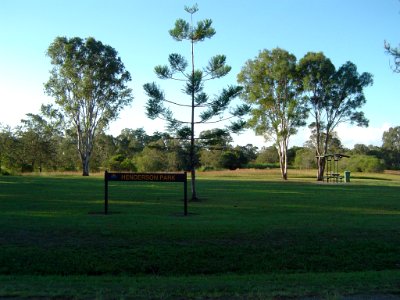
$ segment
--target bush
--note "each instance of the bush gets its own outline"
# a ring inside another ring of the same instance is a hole
[[[202,149],[200,153],[200,160],[201,166],[205,169],[210,170],[221,169],[222,167],[221,163],[221,159],[223,152],[224,151],[218,150],[212,150]]]
[[[132,160],[132,159],[127,158],[123,155],[120,154],[112,156],[109,160],[107,165],[109,169],[115,171],[136,171],[136,167]]]
[[[0,175],[8,176],[12,174],[9,170],[2,168],[1,169]]]
[[[133,172],[137,171],[137,169],[132,159],[127,158],[122,161],[120,166],[122,171],[129,171]]]
[[[221,166],[224,168],[231,169],[229,170],[234,170],[240,167],[241,167],[241,165],[240,158],[238,153],[233,151],[227,151],[223,153],[221,159]]]
[[[347,159],[342,160],[340,166],[345,169],[354,172],[383,172],[385,168],[385,165],[383,161],[374,156],[362,155],[355,155]]]
[[[310,169],[317,168],[316,160],[315,155],[315,150],[307,148],[302,148],[298,150],[297,149],[294,163],[294,167],[301,169]]]
[[[256,159],[256,163],[261,165],[262,164],[273,164],[278,163],[279,165],[279,156],[277,151],[275,147],[273,146],[269,146],[271,147],[263,148],[262,148],[258,155]]]
[[[137,156],[135,158],[136,165],[139,172],[149,172],[166,171],[168,167],[168,161],[167,157],[164,152],[155,148],[145,147],[143,151]]]
[[[267,169],[280,168],[280,167],[279,163],[259,163],[255,162],[257,163],[248,163],[245,167],[245,168],[254,169]]]
[[[33,165],[31,164],[26,163],[22,163],[21,166],[21,172],[23,173],[27,172],[25,173],[29,173],[34,171]]]
[[[211,166],[202,166],[198,168],[198,171],[203,172],[212,171],[216,171],[223,170],[222,168],[218,168]]]

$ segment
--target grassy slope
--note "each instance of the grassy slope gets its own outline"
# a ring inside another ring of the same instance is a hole
[[[400,180],[398,175],[384,175],[354,176],[351,184],[314,184],[311,174],[293,172],[291,182],[281,182],[275,171],[201,173],[198,188],[203,198],[200,203],[189,203],[190,217],[182,217],[182,184],[114,183],[110,185],[110,216],[101,215],[103,200],[103,183],[100,178],[62,177],[0,177],[0,275],[0,296],[59,296],[106,297],[114,295],[149,298],[250,296],[255,298],[269,296],[299,296],[362,293],[400,293],[400,205],[399,200]]]

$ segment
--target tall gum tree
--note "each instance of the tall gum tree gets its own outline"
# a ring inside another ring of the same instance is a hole
[[[313,133],[314,138],[318,169],[317,174],[317,180],[322,182],[325,168],[325,155],[328,154],[328,147],[330,140],[334,135],[334,131],[340,123],[344,123],[357,124],[355,125],[368,127],[368,121],[363,113],[360,109],[366,103],[366,99],[364,95],[364,88],[373,84],[372,74],[366,72],[359,74],[355,65],[351,62],[347,62],[337,70],[330,60],[321,52],[309,52],[299,61],[298,68],[298,73],[302,80],[300,89],[305,97],[312,118],[312,122],[309,126]]]
[[[115,49],[90,37],[84,40],[78,37],[69,39],[65,37],[57,37],[49,47],[47,53],[51,60],[53,67],[49,81],[45,85],[45,90],[48,95],[54,97],[57,104],[68,122],[76,133],[77,139],[77,148],[81,159],[83,176],[89,176],[89,163],[94,147],[96,135],[108,126],[111,121],[117,118],[121,109],[130,104],[133,98],[130,89],[125,84],[131,80],[130,73],[125,68]]]
[[[196,139],[195,126],[203,124],[217,123],[228,120],[232,120],[227,129],[237,132],[244,127],[244,122],[241,118],[248,112],[248,106],[244,104],[231,108],[231,101],[241,93],[241,86],[230,86],[222,90],[219,95],[212,99],[204,92],[204,86],[207,81],[223,77],[229,73],[232,68],[226,64],[226,55],[216,55],[211,58],[207,66],[201,69],[197,68],[195,58],[195,45],[214,36],[216,32],[212,25],[212,20],[206,19],[193,24],[193,16],[198,10],[197,5],[190,7],[185,7],[185,11],[190,14],[190,21],[180,19],[176,20],[174,28],[168,32],[175,41],[188,41],[190,45],[190,61],[186,60],[182,55],[175,53],[169,55],[169,65],[157,65],[154,70],[159,79],[168,79],[183,82],[183,92],[188,98],[188,102],[166,98],[163,92],[156,83],[148,83],[143,86],[145,92],[149,98],[147,104],[147,116],[152,119],[159,118],[165,120],[169,131],[175,133],[177,138],[189,141],[189,166],[191,174],[191,182],[192,200],[197,200],[195,167],[197,162],[196,151]],[[175,118],[171,109],[172,106],[181,109],[188,109],[188,120],[179,120]],[[229,111],[227,116],[226,111]]]
[[[298,128],[306,124],[307,111],[298,91],[298,75],[296,69],[296,57],[285,50],[278,48],[261,51],[255,59],[247,61],[238,76],[238,82],[244,86],[243,99],[252,106],[251,113],[251,117],[248,123],[249,127],[253,128],[257,135],[262,135],[268,140],[272,139],[278,152],[282,177],[285,181],[288,177],[287,169],[287,153],[290,137],[296,133]]]

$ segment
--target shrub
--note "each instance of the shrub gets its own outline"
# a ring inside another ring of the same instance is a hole
[[[223,168],[228,168],[226,169],[234,170],[240,167],[241,166],[239,154],[237,152],[231,151],[227,151],[223,153],[221,159],[221,164]]]
[[[308,169],[317,168],[316,160],[315,155],[315,150],[307,148],[302,148],[298,150],[297,149],[294,163],[294,167],[301,169]]]
[[[123,155],[119,154],[115,155],[110,158],[107,165],[110,170],[119,171],[136,171],[136,167],[132,159],[127,158]]]
[[[280,167],[279,163],[259,163],[255,162],[257,163],[248,163],[245,167],[245,168],[256,169],[267,169],[280,168]]]
[[[354,172],[383,172],[385,168],[385,165],[383,161],[374,156],[364,155],[355,155],[347,159],[341,161],[341,168]]]
[[[137,169],[132,159],[127,158],[123,160],[120,165],[122,171],[129,171],[133,172],[137,171]]]
[[[136,165],[139,172],[147,172],[166,171],[168,167],[168,160],[166,154],[162,151],[155,148],[149,147],[145,147],[143,151],[137,156],[135,158]]]
[[[0,175],[8,176],[12,174],[9,170],[2,168],[1,169]]]
[[[273,146],[269,146],[271,147],[263,148],[262,148],[258,155],[256,159],[256,163],[259,164],[271,164],[278,163],[279,165],[279,156],[277,151],[275,147]]]

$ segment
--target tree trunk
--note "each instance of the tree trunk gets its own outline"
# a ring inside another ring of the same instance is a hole
[[[196,190],[195,177],[196,179],[195,173],[195,171],[194,167],[191,171],[191,184],[192,196],[191,200],[194,201],[198,200]]]
[[[288,179],[287,168],[287,145],[286,147],[282,141],[282,144],[278,144],[278,151],[280,166],[282,178],[283,180],[287,180]]]
[[[329,137],[330,133],[329,128],[327,128],[324,140],[324,142],[321,148],[323,148],[323,151],[319,151],[318,152],[320,153],[316,154],[319,156],[317,160],[317,165],[318,169],[317,176],[317,181],[323,181],[324,179],[325,166],[326,162],[326,158],[321,156],[325,155],[328,153],[328,149]],[[318,145],[318,150],[319,150],[319,143]]]
[[[193,87],[194,85],[194,76],[195,72],[194,59],[194,43],[192,39],[191,46],[192,68],[192,82],[191,103],[191,135],[190,156],[191,178],[191,185],[192,195],[191,200],[194,201],[198,200],[196,190],[196,185],[195,178],[196,180],[195,171],[195,165],[196,167],[195,158],[195,141],[194,134],[195,134],[194,130],[195,124],[194,125],[195,109],[195,92]]]
[[[318,157],[317,160],[317,181],[322,181],[324,180],[325,162],[325,158],[323,157]]]
[[[94,138],[94,132],[90,132],[85,134],[83,133],[79,124],[77,124],[78,144],[78,150],[81,158],[82,168],[82,176],[89,176],[89,164],[92,151],[93,147]]]
[[[87,156],[82,156],[82,176],[89,176],[89,163],[90,157],[86,155]]]
[[[286,180],[288,179],[287,168],[287,158],[286,153],[282,153],[282,157],[280,159],[280,164],[282,179]]]
[[[320,115],[321,114],[317,113],[316,118],[316,145],[317,167],[317,181],[323,181],[324,177],[325,163],[325,158],[321,156],[326,155],[326,153],[324,145],[321,145],[321,126]]]

